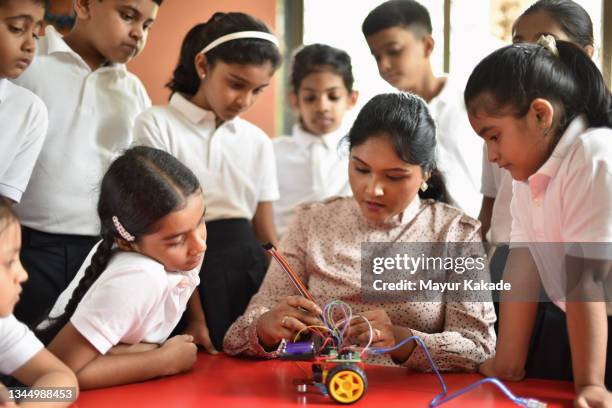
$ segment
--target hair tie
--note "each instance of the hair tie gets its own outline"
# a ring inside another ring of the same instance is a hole
[[[117,216],[112,216],[112,220],[115,227],[115,228],[119,234],[125,241],[132,242],[135,240],[135,237],[126,230],[120,222]]]
[[[213,41],[204,48],[200,53],[205,54],[209,51],[223,43],[234,40],[239,39],[244,39],[249,38],[266,40],[274,44],[279,48],[279,41],[273,34],[261,31],[241,31],[228,34],[220,37]]]
[[[540,36],[540,37],[537,42],[537,44],[548,50],[551,54],[558,58],[559,57],[559,53],[556,44],[556,40],[554,36],[547,34]]]

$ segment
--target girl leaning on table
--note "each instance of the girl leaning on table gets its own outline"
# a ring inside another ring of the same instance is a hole
[[[168,339],[183,313],[199,282],[198,274],[206,247],[206,228],[203,221],[205,209],[201,187],[195,175],[170,154],[154,148],[135,147],[128,150],[112,163],[102,180],[98,205],[102,239],[92,250],[74,279],[57,300],[47,320],[40,324],[38,332],[45,341],[51,340],[48,348],[76,373],[81,388],[86,389],[126,384],[189,370],[196,360],[197,348],[191,335],[178,335]]]

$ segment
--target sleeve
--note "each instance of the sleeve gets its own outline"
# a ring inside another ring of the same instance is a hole
[[[612,242],[612,165],[610,159],[612,152],[601,154],[601,150],[606,151],[606,147],[602,146],[595,154],[605,156],[593,158],[581,148],[571,163],[581,163],[568,169],[566,181],[563,190],[570,193],[563,195],[561,229],[564,235],[563,240],[567,243],[582,243],[582,245],[569,246],[572,255],[604,260],[612,260],[609,243]]]
[[[278,265],[273,259],[269,268],[260,289],[252,298],[244,314],[236,320],[225,335],[223,348],[226,353],[232,355],[241,354],[251,356],[271,358],[276,357],[276,352],[266,352],[259,342],[256,331],[256,323],[259,317],[271,309],[286,297],[297,294],[295,289],[283,270]],[[307,219],[309,215],[307,211],[300,209],[284,236],[278,248],[299,278],[308,286],[308,275],[306,269],[306,251],[308,236],[306,229]]]
[[[274,201],[280,199],[275,157],[272,141],[266,136],[266,137],[261,150],[261,156],[260,161],[262,165],[262,171],[260,179],[258,195],[258,202]]]
[[[25,325],[17,320],[12,314],[8,316],[0,319],[0,373],[10,375],[25,364],[36,355],[39,351],[43,349],[43,345],[36,337],[32,331],[28,329]]]
[[[168,152],[170,151],[170,147],[167,142],[167,141],[162,132],[159,124],[154,113],[149,109],[137,116],[134,125],[134,139],[133,146],[144,146],[156,148]]]
[[[102,282],[98,285],[92,286],[81,301],[70,320],[78,332],[86,338],[101,354],[105,354],[115,345],[128,335],[132,338],[143,338],[147,333],[141,332],[148,317],[155,307],[161,304],[167,287],[167,279],[164,274],[156,273],[146,268],[127,269]]]
[[[458,295],[461,299],[450,299],[441,306],[445,308],[445,315],[443,331],[439,333],[426,333],[416,330],[412,330],[413,335],[420,336],[440,370],[445,371],[474,371],[480,363],[493,356],[495,351],[496,337],[493,326],[496,319],[494,308],[490,300],[470,301],[472,297],[464,292]],[[460,222],[450,231],[446,242],[452,242],[456,245],[459,252],[472,252],[481,246],[478,224],[471,219],[469,223]],[[431,371],[431,366],[423,349],[417,346],[409,358],[403,365],[418,371]],[[459,283],[463,288],[463,281],[469,277],[451,271],[449,281]]]
[[[482,171],[481,188],[481,192],[484,196],[489,197],[495,198],[497,194],[498,187],[496,182],[495,173],[497,170],[496,165],[488,161],[488,156],[486,144],[483,144],[483,154]]]
[[[0,179],[0,196],[5,196],[16,202],[20,202],[22,196],[27,186],[34,167],[43,145],[47,131],[48,125],[48,115],[47,110],[42,101],[36,99],[24,116],[28,122],[26,133],[16,155],[7,170]]]

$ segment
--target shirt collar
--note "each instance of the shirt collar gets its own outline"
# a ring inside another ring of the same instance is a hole
[[[336,150],[341,140],[347,133],[347,126],[343,123],[337,130],[323,135],[315,135],[307,131],[299,124],[294,124],[292,131],[292,136],[300,148],[309,149],[314,143],[320,143],[328,149]]]
[[[211,123],[213,128],[215,128],[215,120],[216,116],[213,111],[207,110],[195,104],[178,92],[175,92],[172,96],[169,104],[182,114],[191,122],[197,125],[201,125],[206,122]],[[236,131],[236,118],[223,122],[222,126],[228,126],[232,131]]]
[[[8,85],[8,80],[3,78],[0,78],[0,104],[2,104],[5,98],[6,89]]]
[[[535,199],[545,192],[550,181],[557,173],[563,161],[569,152],[570,148],[574,145],[581,135],[588,128],[588,123],[585,116],[581,115],[572,120],[568,127],[557,143],[551,155],[543,165],[532,175],[528,178],[528,182],[533,199]]]
[[[60,33],[51,25],[48,25],[45,30],[45,36],[47,43],[47,54],[62,53],[66,53],[71,55],[87,68],[90,69],[89,65],[84,60],[84,59],[67,44]],[[125,64],[113,63],[107,63],[95,71],[106,70],[113,70],[123,76],[127,75],[127,69]]]

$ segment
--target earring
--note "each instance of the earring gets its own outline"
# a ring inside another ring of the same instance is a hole
[[[421,192],[425,192],[428,188],[429,187],[426,181],[423,181],[420,187]]]

